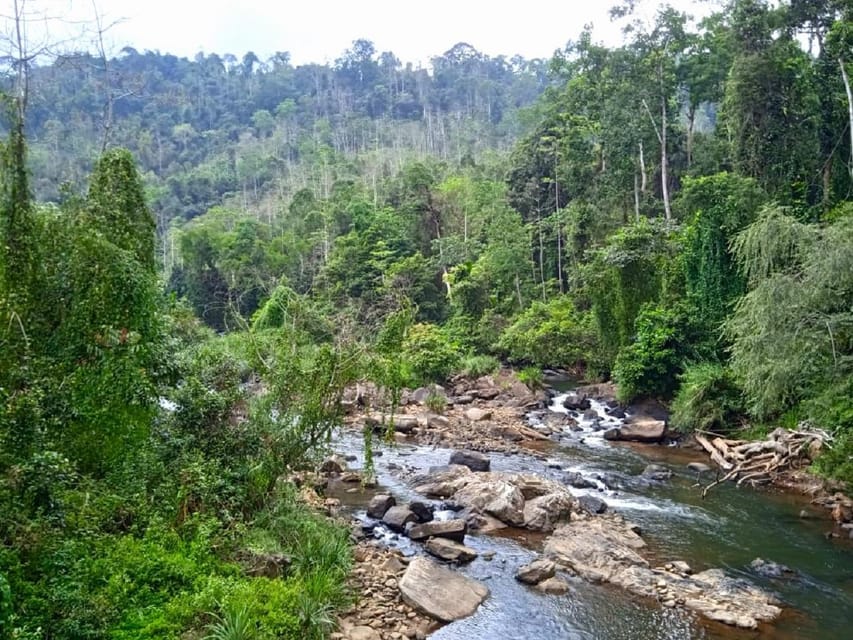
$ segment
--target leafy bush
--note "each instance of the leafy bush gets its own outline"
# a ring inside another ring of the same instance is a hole
[[[687,432],[695,430],[712,431],[724,431],[730,429],[737,416],[743,414],[744,410],[741,394],[735,383],[731,372],[721,364],[714,362],[703,362],[688,367],[680,378],[680,386],[673,402],[672,424],[678,431]]]
[[[402,355],[408,371],[410,382],[414,384],[427,384],[431,382],[442,382],[451,374],[456,367],[460,357],[457,346],[449,340],[441,329],[435,325],[419,323],[412,326],[409,330],[403,343],[403,351]]]
[[[500,362],[495,356],[475,354],[470,354],[462,358],[458,371],[463,376],[474,379],[495,373],[500,369]]]
[[[570,297],[564,296],[553,299],[548,303],[535,302],[517,318],[513,324],[504,331],[498,343],[498,349],[512,362],[533,364],[539,367],[571,367],[583,366],[590,360],[597,345],[597,341],[592,316],[588,313],[578,311]]]
[[[440,393],[434,386],[430,388],[424,402],[425,406],[434,413],[441,414],[446,409],[447,403],[447,397],[442,393]]]
[[[853,376],[827,388],[819,395],[801,405],[809,420],[816,425],[829,431],[834,435],[835,440],[832,445],[817,461],[817,468],[823,473],[853,484]]]
[[[536,390],[542,388],[543,382],[543,373],[541,369],[537,367],[529,366],[520,370],[517,375],[519,380],[529,388],[532,390]]]
[[[686,309],[682,306],[666,307],[645,305],[636,319],[634,341],[619,352],[614,367],[614,378],[618,385],[618,397],[621,402],[629,402],[638,397],[644,396],[671,397],[677,387],[679,374],[683,371],[684,363],[691,359],[698,359],[692,340],[694,331]]]

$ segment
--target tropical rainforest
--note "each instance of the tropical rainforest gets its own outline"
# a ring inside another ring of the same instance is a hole
[[[627,24],[625,45],[606,48],[584,30],[551,60],[490,57],[461,42],[421,69],[358,39],[332,64],[293,65],[286,51],[270,57],[199,54],[191,60],[155,51],[84,52],[44,59],[12,54],[5,61],[0,219],[0,639],[227,638],[249,624],[257,638],[322,638],[332,630],[336,612],[352,600],[343,583],[351,562],[347,531],[297,501],[291,473],[316,465],[341,417],[340,394],[354,381],[372,381],[397,403],[400,389],[514,365],[532,385],[544,368],[562,368],[589,380],[615,380],[622,402],[653,396],[670,404],[676,429],[755,434],[807,423],[833,434],[833,446],[816,462],[816,473],[853,481],[853,101],[853,7],[847,0],[734,0],[698,23],[671,7],[662,7],[651,25],[633,19],[629,5],[613,10]],[[286,576],[257,575],[246,569],[278,555],[291,559]]]

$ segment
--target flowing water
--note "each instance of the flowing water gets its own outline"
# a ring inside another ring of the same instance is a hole
[[[527,471],[558,480],[572,470],[597,483],[594,489],[570,489],[577,495],[592,493],[640,527],[655,561],[686,560],[695,571],[716,566],[757,583],[778,595],[786,609],[781,619],[749,633],[706,621],[684,610],[663,608],[606,585],[594,585],[578,578],[568,578],[572,590],[565,596],[544,596],[514,580],[515,569],[535,558],[542,545],[543,535],[509,529],[504,535],[468,535],[465,544],[481,552],[495,552],[491,562],[481,558],[458,570],[487,584],[492,593],[475,615],[442,628],[430,637],[436,640],[588,639],[593,640],[680,640],[685,639],[836,640],[853,637],[853,548],[849,542],[825,539],[828,523],[819,509],[811,520],[799,517],[801,510],[810,508],[804,498],[774,491],[737,488],[731,482],[714,488],[704,500],[686,463],[704,458],[670,447],[613,445],[603,440],[590,421],[579,417],[582,431],[561,434],[545,452],[547,460],[531,455],[492,455],[493,471]],[[375,444],[377,476],[383,491],[391,491],[401,502],[416,496],[399,476],[447,463],[451,450],[403,444],[391,446]],[[766,579],[748,567],[755,557],[786,565],[796,572],[788,579]],[[355,516],[364,518],[364,507],[373,493],[348,493],[342,489],[338,496]],[[648,463],[665,465],[675,474],[666,482],[651,482],[639,475]],[[379,527],[375,534],[407,554],[420,553],[418,546]],[[343,434],[336,448],[361,460],[361,442],[351,434]],[[605,414],[603,405],[593,404],[603,420],[618,422]],[[551,409],[564,412],[559,395]]]

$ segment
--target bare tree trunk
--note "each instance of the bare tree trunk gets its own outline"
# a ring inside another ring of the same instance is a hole
[[[634,176],[634,200],[635,216],[638,221],[640,217],[640,201],[638,181],[638,177],[635,171]]]
[[[558,156],[555,142],[554,187],[555,185],[555,221],[557,253],[557,264],[559,288],[560,294],[564,293],[563,278],[562,251],[562,230],[560,212],[558,172]]]
[[[666,148],[666,101],[662,94],[661,102],[662,106],[661,111],[662,116],[661,127],[659,128],[644,98],[642,103],[652,123],[655,132],[661,147],[661,180],[662,196],[664,201],[665,219],[670,221],[671,217],[671,212],[668,189],[668,168]]]
[[[641,174],[641,178],[640,193],[644,196],[647,188],[647,173],[644,156],[644,146],[642,140],[639,143],[639,158]]]
[[[546,287],[544,273],[544,245],[542,227],[541,209],[537,204],[537,225],[539,249],[539,267],[543,302],[547,302]]]
[[[524,305],[521,291],[520,286],[520,278],[516,272],[515,279],[515,286],[519,304],[519,309],[524,309]]]
[[[696,109],[694,105],[691,103],[688,109],[687,117],[688,123],[686,145],[686,159],[687,167],[690,168],[692,164],[692,158],[694,137],[694,133]]]
[[[848,168],[851,178],[853,178],[853,91],[848,77],[843,59],[839,58],[838,60],[846,92],[848,105],[848,116],[849,120],[848,129],[850,137],[851,145],[850,151],[851,155]]]
[[[666,99],[662,94],[661,101],[661,112],[662,116],[661,133],[661,171],[662,193],[664,203],[665,217],[668,222],[672,216],[670,203],[668,181],[667,137],[667,126]]]

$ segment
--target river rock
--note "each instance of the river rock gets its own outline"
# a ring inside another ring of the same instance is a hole
[[[579,506],[584,510],[592,514],[601,514],[606,512],[607,508],[606,502],[598,497],[590,495],[584,495],[577,498]]]
[[[475,407],[471,407],[464,412],[465,417],[469,420],[473,422],[478,422],[488,420],[492,418],[492,412],[490,411]]]
[[[562,480],[564,483],[576,488],[596,488],[596,483],[586,478],[580,472],[569,472],[564,475]]]
[[[500,393],[499,389],[492,387],[488,387],[490,388],[475,389],[470,392],[470,395],[483,400],[492,400],[497,397]]]
[[[481,583],[461,575],[425,558],[418,557],[411,562],[398,584],[403,600],[409,605],[442,622],[448,623],[472,615],[489,594],[489,589]]]
[[[524,496],[519,488],[504,480],[495,480],[491,479],[484,481],[477,481],[469,483],[454,495],[455,500],[473,509],[489,514],[510,525],[519,526],[524,525]]]
[[[662,602],[684,603],[685,607],[716,621],[743,628],[754,629],[759,623],[773,620],[782,612],[772,595],[747,582],[727,576],[719,569],[710,569],[691,576],[653,570],[639,552],[646,544],[621,518],[602,516],[560,526],[545,545],[545,554],[559,564],[575,571],[582,577],[591,581],[611,583],[639,596],[657,599]]]
[[[687,469],[694,472],[699,474],[712,471],[712,466],[702,462],[691,462],[687,464]]]
[[[649,464],[644,469],[641,475],[645,478],[655,481],[664,481],[668,480],[672,477],[673,473],[671,470],[661,465],[653,464]]]
[[[346,634],[346,640],[381,640],[382,638],[381,634],[376,630],[368,626],[361,625],[359,626],[351,627]]]
[[[443,521],[434,521],[416,525],[410,529],[408,535],[413,540],[423,540],[432,537],[440,537],[462,542],[467,531],[467,525],[464,519],[454,519]]]
[[[320,466],[320,472],[327,474],[340,474],[347,468],[345,460],[339,455],[335,454],[324,459]]]
[[[609,407],[606,411],[607,414],[612,417],[621,420],[626,418],[626,413],[623,407],[615,406],[617,407]]]
[[[569,586],[566,581],[558,577],[555,576],[542,581],[535,588],[545,594],[554,595],[565,595],[569,590]]]
[[[614,441],[631,441],[645,443],[654,443],[662,441],[666,432],[666,424],[664,421],[647,418],[642,418],[623,425],[619,427],[607,430],[604,434],[604,439]]]
[[[544,559],[540,559],[532,562],[519,568],[515,576],[516,580],[526,584],[534,585],[554,576],[556,571],[556,565],[552,560]]]
[[[553,493],[527,500],[523,507],[524,527],[533,530],[548,532],[553,531],[557,525],[569,519],[574,502],[572,497],[568,492]]]
[[[449,498],[471,481],[475,475],[469,468],[461,465],[447,465],[449,466],[431,468],[427,474],[414,477],[411,482],[416,491],[427,496],[437,498]],[[466,505],[459,505],[460,509]]]
[[[427,387],[421,387],[411,392],[408,398],[409,402],[424,405],[430,396],[438,396],[446,399],[446,391],[441,385],[431,385]]]
[[[393,416],[394,432],[401,434],[408,434],[413,432],[419,425],[418,416],[402,414]],[[391,416],[379,414],[368,415],[364,419],[364,424],[377,433],[384,433],[388,426],[391,420]]]
[[[586,395],[573,392],[568,393],[563,401],[564,408],[577,411],[584,411],[590,408],[591,404],[589,399]]]
[[[490,459],[485,455],[479,452],[464,450],[457,450],[452,453],[449,462],[450,465],[461,465],[467,467],[473,471],[482,472],[490,471]]]
[[[419,521],[423,523],[432,521],[434,517],[434,511],[435,509],[433,505],[420,500],[414,500],[409,503],[409,508],[417,517]]]
[[[407,524],[417,522],[417,516],[405,505],[393,506],[388,509],[382,518],[382,522],[390,529],[399,533],[404,532]]]
[[[376,494],[371,500],[367,508],[367,515],[372,518],[378,519],[382,519],[383,517],[390,508],[396,505],[396,501],[393,496],[386,494]]]
[[[456,541],[440,537],[436,537],[428,540],[425,544],[425,549],[432,555],[446,561],[464,563],[473,561],[478,555],[476,551]]]
[[[490,515],[472,511],[468,511],[465,516],[465,520],[468,525],[469,530],[475,530],[481,533],[492,533],[507,528],[508,525]]]
[[[750,564],[751,569],[760,575],[770,578],[782,578],[794,575],[794,571],[785,565],[765,560],[759,557],[754,559]]]

